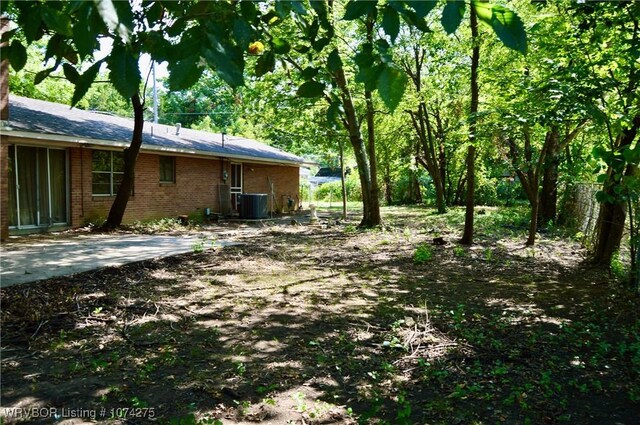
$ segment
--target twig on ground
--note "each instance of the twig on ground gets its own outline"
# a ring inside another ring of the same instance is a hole
[[[35,337],[38,333],[43,325],[47,323],[50,320],[43,320],[45,321],[41,321],[36,330],[31,336],[30,339],[36,338]]]

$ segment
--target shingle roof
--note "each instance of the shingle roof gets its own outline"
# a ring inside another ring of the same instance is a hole
[[[9,121],[4,129],[8,134],[12,131],[19,131],[44,134],[51,136],[63,136],[81,139],[99,145],[103,141],[117,142],[127,146],[130,142],[133,128],[133,120],[112,115],[71,108],[67,105],[10,95],[9,102]],[[253,158],[264,161],[285,162],[299,164],[305,162],[302,158],[254,140],[236,136],[224,135],[224,148],[222,142],[222,134],[181,128],[178,136],[176,133],[176,127],[145,122],[143,133],[143,149],[165,150],[234,158]]]

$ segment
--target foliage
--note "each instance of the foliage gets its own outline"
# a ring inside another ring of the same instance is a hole
[[[336,181],[323,184],[316,189],[313,194],[315,200],[324,201],[328,201],[331,199],[335,202],[339,202],[342,198],[342,183],[339,181]],[[352,173],[346,176],[345,182],[347,194],[347,201],[362,201],[362,195],[360,185],[358,180],[358,176]]]

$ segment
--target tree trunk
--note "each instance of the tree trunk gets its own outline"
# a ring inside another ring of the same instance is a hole
[[[360,130],[359,122],[343,69],[338,69],[333,75],[336,85],[341,92],[341,101],[344,108],[344,115],[343,124],[349,135],[349,139],[353,149],[358,169],[362,192],[363,212],[363,216],[360,227],[374,227],[380,225],[380,216],[379,203],[376,199],[372,201],[372,195],[373,191],[372,182],[367,154]]]
[[[392,205],[393,201],[392,196],[392,182],[390,166],[389,161],[387,161],[385,168],[384,176],[383,181],[384,179],[385,189],[385,201],[387,206],[388,206]]]
[[[375,142],[375,131],[374,114],[375,114],[371,92],[365,90],[365,95],[367,110],[367,135],[368,143],[367,143],[371,182],[370,205],[370,219],[373,224],[372,226],[380,225],[382,221],[380,213],[380,193],[377,175],[377,164]]]
[[[558,127],[554,125],[550,131],[550,140],[547,149],[543,177],[538,216],[541,224],[543,226],[550,222],[555,223],[557,216],[558,180],[559,154],[559,131]]]
[[[612,202],[614,203],[606,202],[602,203],[598,220],[598,234],[593,261],[597,264],[609,266],[614,253],[619,249],[624,231],[624,225],[626,217],[626,206],[624,201]],[[623,178],[616,178],[616,174],[610,168],[608,177],[604,185],[604,192],[615,199],[619,198],[615,189],[621,187],[624,177],[633,176],[637,171],[637,166],[632,164],[628,164],[625,170]],[[619,151],[632,144],[640,127],[640,115],[635,115],[632,127],[623,131],[617,139],[615,144]]]
[[[347,195],[345,178],[344,155],[344,143],[340,138],[339,143],[339,150],[341,173],[341,185],[343,204],[343,212],[342,216],[343,220],[347,221]]]
[[[469,122],[469,140],[470,144],[467,155],[467,190],[466,203],[465,222],[463,236],[461,242],[463,244],[469,245],[473,243],[474,224],[474,207],[475,201],[474,197],[475,173],[475,150],[476,126],[479,98],[478,73],[480,54],[480,47],[478,33],[478,22],[475,9],[471,6],[470,11],[470,17],[473,49],[472,53],[471,74],[471,100]]]
[[[603,203],[601,205],[598,223],[598,231],[597,244],[595,250],[594,263],[609,266],[615,252],[619,249],[624,231],[624,225],[626,218],[626,209],[624,203]]]
[[[529,189],[533,192],[529,195],[529,200],[531,208],[531,214],[530,225],[529,229],[528,238],[525,244],[527,246],[531,246],[535,244],[536,235],[537,231],[538,211],[540,205],[537,187],[538,185],[536,181],[531,184],[534,186]]]
[[[115,199],[111,207],[107,220],[101,227],[106,230],[112,230],[121,225],[128,201],[132,192],[135,178],[135,167],[137,159],[141,146],[143,138],[143,132],[144,118],[143,116],[144,106],[138,94],[137,93],[132,96],[131,100],[134,112],[134,127],[130,146],[124,150],[124,174]]]
[[[415,171],[411,170],[410,172],[409,195],[409,199],[411,203],[416,204],[421,204],[423,200],[422,201],[422,197],[421,186]]]
[[[466,204],[465,219],[464,232],[461,241],[462,244],[469,245],[473,243],[474,223],[474,205],[475,201],[474,197],[475,183],[475,145],[469,145],[467,155],[467,185]]]

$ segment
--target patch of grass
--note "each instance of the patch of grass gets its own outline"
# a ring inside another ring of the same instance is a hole
[[[457,246],[453,248],[453,252],[455,256],[461,258],[461,257],[465,257],[467,254],[466,250],[463,247]]]
[[[422,244],[417,247],[413,257],[413,262],[418,265],[427,263],[433,260],[433,250],[431,246],[426,244]]]

